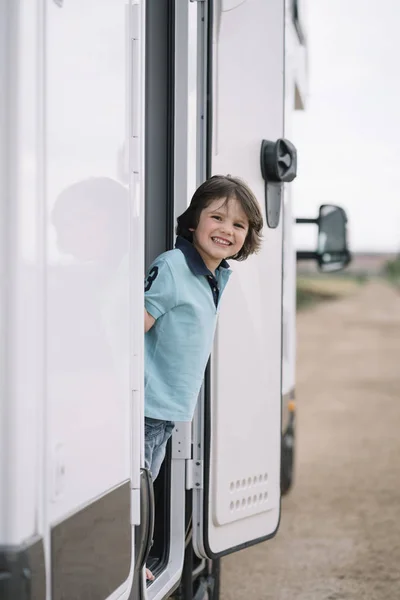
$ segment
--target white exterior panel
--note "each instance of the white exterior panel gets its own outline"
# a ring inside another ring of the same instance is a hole
[[[46,128],[47,344],[47,409],[49,500],[49,523],[55,523],[73,511],[130,477],[130,411],[131,397],[129,351],[130,338],[129,295],[129,190],[121,179],[121,157],[126,141],[126,63],[127,53],[125,1],[97,3],[92,0],[66,3],[62,10],[50,2],[47,13]]]
[[[213,104],[213,132],[214,150],[212,160],[212,174],[230,174],[240,176],[250,185],[261,205],[265,222],[262,248],[259,254],[242,263],[231,261],[234,272],[224,295],[212,359],[211,404],[211,445],[208,502],[207,542],[201,539],[201,533],[196,531],[194,537],[195,550],[202,555],[215,555],[274,534],[278,527],[280,515],[280,466],[282,279],[282,216],[277,229],[269,229],[266,222],[264,183],[260,166],[260,152],[262,139],[273,140],[283,137],[284,107],[284,0],[269,2],[253,0],[239,5],[233,10],[216,15]]]
[[[0,79],[6,100],[1,109],[0,153],[2,159],[1,205],[1,283],[0,294],[1,354],[1,466],[0,545],[17,546],[30,544],[34,535],[44,540],[48,599],[51,594],[51,566],[50,530],[129,479],[133,489],[140,486],[140,451],[143,445],[143,277],[144,262],[143,117],[144,10],[129,0],[73,0],[63,3],[40,0],[21,0],[1,3],[2,49]],[[132,523],[140,522],[139,505],[130,507]],[[133,574],[111,597],[119,597],[128,587]]]
[[[36,150],[38,143],[38,87],[37,15],[35,2],[3,3],[4,22],[7,32],[2,40],[6,43],[4,69],[2,73],[2,89],[7,90],[1,134],[6,169],[1,210],[3,259],[1,308],[3,321],[1,331],[3,350],[3,371],[1,379],[2,425],[2,502],[0,540],[1,544],[17,546],[37,533],[40,528],[40,510],[38,493],[41,482],[41,451],[39,437],[41,432],[43,376],[42,309],[40,302],[42,297],[41,244],[41,201],[39,195],[39,163]]]
[[[283,295],[283,353],[282,376],[282,393],[286,400],[283,407],[283,427],[287,426],[287,402],[295,388],[296,372],[296,276],[296,250],[294,242],[294,233],[295,221],[293,204],[294,200],[293,186],[289,184],[285,186],[284,213],[284,264]],[[307,97],[307,45],[301,43],[293,21],[292,1],[286,0],[285,55],[285,114],[284,135],[296,145],[296,139],[292,139],[294,110],[303,110],[305,106]],[[299,16],[304,17],[304,2],[299,2]]]

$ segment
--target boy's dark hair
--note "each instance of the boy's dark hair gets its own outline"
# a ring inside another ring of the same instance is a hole
[[[257,252],[261,245],[261,233],[263,225],[263,217],[256,198],[253,193],[244,181],[236,177],[219,175],[214,175],[198,187],[193,196],[189,206],[185,212],[177,218],[177,224],[176,233],[191,242],[193,241],[193,235],[189,228],[196,229],[198,225],[201,212],[215,200],[224,199],[226,203],[232,198],[236,198],[240,204],[249,221],[249,229],[243,246],[239,252],[230,258],[237,260],[244,260],[250,255]]]

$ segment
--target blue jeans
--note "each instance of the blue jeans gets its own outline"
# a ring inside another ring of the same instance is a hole
[[[172,421],[167,421],[145,417],[145,467],[150,470],[154,481],[158,475],[165,456],[167,443],[172,434],[175,425]]]

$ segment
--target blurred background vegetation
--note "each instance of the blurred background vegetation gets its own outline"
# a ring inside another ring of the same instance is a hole
[[[388,260],[385,264],[383,272],[384,276],[391,282],[400,288],[400,253],[396,257],[391,260]]]
[[[336,274],[321,274],[312,262],[298,262],[297,293],[297,309],[301,310],[312,307],[317,303],[337,300],[357,292],[362,285],[366,284],[369,280],[377,278],[386,280],[400,289],[400,254],[360,253],[355,253],[351,265],[347,269]]]

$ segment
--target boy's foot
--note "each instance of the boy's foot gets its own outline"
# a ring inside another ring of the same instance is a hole
[[[149,581],[154,581],[155,578],[151,571],[147,568],[145,569],[146,573],[146,580]]]

